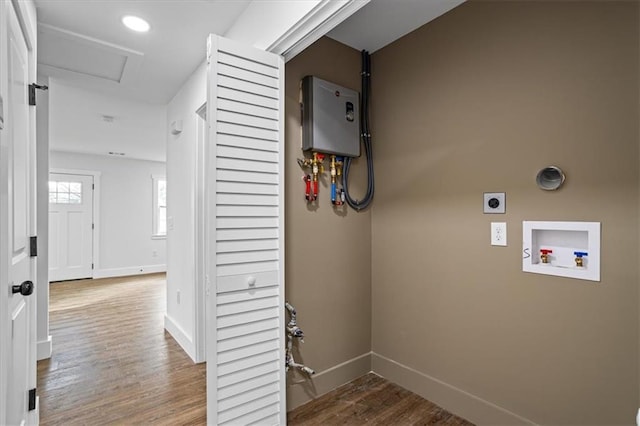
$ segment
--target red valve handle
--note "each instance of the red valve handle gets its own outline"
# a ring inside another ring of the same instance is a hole
[[[553,253],[553,251],[549,249],[542,249],[540,250],[541,254],[547,255],[545,254]]]
[[[313,184],[313,193],[314,199],[316,199],[318,195],[318,181],[314,181]]]
[[[311,186],[311,178],[309,175],[305,175],[304,177],[303,175],[303,180],[305,183],[305,198],[306,200],[310,200]]]

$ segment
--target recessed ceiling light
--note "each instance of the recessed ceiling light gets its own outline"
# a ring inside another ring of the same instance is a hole
[[[128,28],[134,31],[139,32],[145,32],[149,31],[150,27],[149,23],[143,19],[132,15],[122,17],[122,23]]]

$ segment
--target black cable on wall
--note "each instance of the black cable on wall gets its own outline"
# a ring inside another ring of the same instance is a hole
[[[361,54],[362,62],[361,83],[362,87],[361,92],[360,113],[361,133],[360,137],[364,147],[367,164],[367,190],[362,200],[355,200],[350,196],[348,183],[349,179],[349,172],[352,160],[351,156],[344,159],[343,185],[346,202],[357,211],[363,210],[369,206],[373,199],[374,193],[374,176],[373,161],[370,130],[369,127],[369,98],[371,75],[370,55],[367,50],[362,50]]]

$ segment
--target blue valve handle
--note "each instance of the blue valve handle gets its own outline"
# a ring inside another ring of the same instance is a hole
[[[574,255],[579,258],[583,258],[581,257],[586,256],[589,254],[586,252],[581,252],[578,251],[574,252]]]
[[[331,185],[331,201],[334,202],[336,201],[336,184],[334,181]]]

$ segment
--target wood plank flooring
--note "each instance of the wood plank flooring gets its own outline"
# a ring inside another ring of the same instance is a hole
[[[158,424],[205,424],[206,417],[205,364],[195,364],[164,329],[165,298],[165,274],[133,277],[53,283],[50,287],[50,332],[53,337],[53,357],[38,363],[38,393],[40,397],[40,419],[42,425]]]
[[[288,413],[288,426],[303,425],[315,426],[326,425],[378,425],[382,426],[427,425],[435,424],[440,425],[474,426],[469,422],[456,416],[415,394],[380,377],[372,372],[339,388]]]
[[[50,288],[50,328],[53,339],[53,358],[38,362],[38,393],[40,397],[40,419],[42,425],[72,425],[137,424],[171,425],[206,424],[205,364],[195,365],[168,333],[164,332],[165,292],[165,274],[156,274],[135,277],[53,283]],[[433,424],[466,426],[471,424],[414,394],[373,374],[368,374],[288,413],[288,425],[418,425]]]

